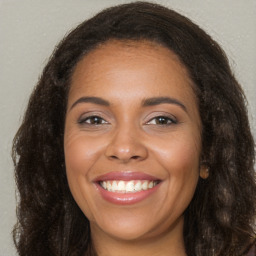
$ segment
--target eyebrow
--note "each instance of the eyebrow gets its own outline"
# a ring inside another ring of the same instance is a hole
[[[154,97],[152,98],[148,98],[144,100],[143,99],[142,105],[143,107],[152,106],[163,104],[173,104],[177,105],[182,108],[186,113],[187,111],[185,105],[178,100],[173,98],[167,97]],[[104,106],[110,106],[110,102],[99,97],[81,97],[73,103],[69,110],[70,110],[80,103],[91,103]]]
[[[152,98],[149,98],[144,100],[142,104],[143,107],[159,105],[160,104],[173,104],[177,105],[182,108],[186,113],[187,111],[187,110],[184,104],[182,103],[178,100],[173,98],[167,97],[156,97]]]
[[[80,98],[76,101],[74,102],[70,108],[70,110],[76,106],[77,105],[81,103],[93,103],[99,105],[105,106],[109,106],[110,104],[109,102],[99,97],[82,97]]]

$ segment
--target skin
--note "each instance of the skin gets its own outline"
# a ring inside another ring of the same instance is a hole
[[[92,239],[98,255],[134,255],[185,255],[183,236],[183,214],[193,196],[198,181],[199,175],[204,176],[206,168],[200,168],[201,140],[201,123],[196,98],[193,91],[193,85],[184,66],[180,62],[177,56],[165,47],[145,41],[134,42],[130,41],[122,42],[112,40],[92,51],[79,62],[72,77],[71,86],[68,100],[64,140],[65,157],[67,174],[70,190],[77,203],[90,222]],[[99,176],[114,171],[131,171],[142,172],[156,177],[161,180],[158,189],[146,199],[131,205],[117,205],[104,200],[99,193],[93,181]],[[143,106],[143,102],[147,99],[156,97],[169,97],[181,103],[184,107],[175,103],[161,103],[150,106]],[[111,103],[107,106],[93,102],[76,102],[82,97],[98,97]],[[95,124],[90,116],[100,116],[99,122]],[[165,116],[163,124],[159,123],[159,116]]]

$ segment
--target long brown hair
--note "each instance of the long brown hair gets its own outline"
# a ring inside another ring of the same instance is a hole
[[[43,255],[60,255],[64,256],[95,255],[90,238],[90,229],[88,221],[73,199],[68,187],[65,169],[63,146],[64,121],[71,76],[79,60],[100,44],[112,39],[123,40],[147,40],[156,42],[175,52],[187,69],[195,85],[203,127],[202,138],[202,160],[210,169],[209,179],[204,180],[200,179],[193,199],[185,213],[184,235],[186,251],[189,256],[233,256],[244,255],[246,251],[255,240],[256,189],[254,167],[254,143],[248,121],[245,97],[241,88],[231,71],[225,54],[216,42],[200,28],[185,17],[171,10],[156,4],[141,2],[136,2],[107,9],[81,24],[68,35],[57,47],[45,68],[40,79],[31,96],[23,122],[15,137],[13,147],[13,156],[19,199],[17,210],[18,221],[14,229],[14,240],[20,256]]]

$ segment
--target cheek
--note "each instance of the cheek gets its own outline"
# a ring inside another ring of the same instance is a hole
[[[193,144],[186,143],[181,145],[181,146],[176,148],[176,154],[175,154],[172,162],[174,171],[170,170],[171,182],[172,184],[171,188],[182,193],[181,200],[184,200],[184,205],[188,205],[192,198],[194,194],[197,184],[199,176],[199,154],[198,147],[195,147],[194,142]]]
[[[169,143],[163,142],[158,149],[156,146],[154,149],[158,155],[160,159],[159,162],[165,163],[166,167],[170,166],[170,167],[173,171],[181,169],[187,170],[191,169],[189,167],[193,168],[194,167],[198,167],[200,156],[200,147],[198,141],[197,141],[193,139],[181,136],[179,137],[173,138],[169,140]]]
[[[166,167],[169,166],[168,170],[170,179],[169,180],[169,195],[173,196],[176,200],[175,204],[177,208],[179,208],[182,213],[185,210],[191,201],[193,197],[198,181],[199,175],[199,154],[198,147],[194,143],[190,144],[190,141],[184,141],[183,143],[179,143],[174,146],[173,151],[176,153],[172,153],[168,161],[166,161]]]
[[[169,143],[164,142],[160,144],[160,147],[154,147],[155,153],[157,155],[158,163],[163,166],[169,178],[170,183],[169,187],[174,191],[180,191],[184,190],[192,192],[195,188],[198,180],[199,174],[200,147],[200,139],[196,139],[198,136],[187,136],[184,133],[183,136],[176,136],[169,140]]]
[[[80,132],[73,131],[69,132],[66,132],[64,142],[65,157],[67,172],[72,172],[73,174],[77,173],[81,173],[85,174],[88,172],[98,156],[100,151],[101,151],[101,147],[99,143],[97,143],[97,140],[87,138]]]
[[[88,197],[92,185],[90,178],[90,171],[96,161],[101,147],[91,140],[87,138],[80,132],[72,131],[65,131],[64,145],[65,155],[66,170],[69,187],[74,199],[89,220],[92,220],[93,218],[90,205],[92,205],[90,197]]]

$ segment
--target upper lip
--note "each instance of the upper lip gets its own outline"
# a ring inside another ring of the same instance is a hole
[[[156,177],[142,172],[124,171],[113,171],[99,176],[95,178],[94,182],[97,182],[109,180],[121,180],[125,181],[134,180],[144,180],[159,181],[160,179]]]

